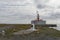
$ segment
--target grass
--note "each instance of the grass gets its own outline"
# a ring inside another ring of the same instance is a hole
[[[52,28],[44,27],[40,27],[36,30],[39,30],[32,33],[26,35],[42,35],[45,36],[43,35],[47,36],[58,37],[60,37],[60,31],[56,30]],[[9,25],[5,24],[0,24],[0,27],[9,26],[15,26],[12,28],[6,29],[6,35],[12,35],[12,33],[22,30],[25,30],[31,27],[31,25],[29,24],[7,24]]]
[[[52,28],[44,27],[39,27],[41,28],[37,30],[39,31],[36,31],[30,34],[35,35],[40,35],[47,36],[56,37],[60,37],[60,31],[56,30]]]
[[[7,37],[8,36],[12,35],[12,33],[22,30],[24,30],[29,29],[31,25],[29,24],[0,24],[0,27],[11,26],[11,28],[5,29],[6,33]]]

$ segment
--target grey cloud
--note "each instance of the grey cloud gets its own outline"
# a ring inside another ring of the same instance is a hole
[[[45,5],[42,5],[38,4],[37,7],[39,9],[44,9],[45,7]]]
[[[19,1],[23,2],[27,0],[0,0],[1,1],[7,1],[5,2],[12,1]]]
[[[16,16],[10,16],[0,17],[0,21],[2,21],[0,23],[29,23],[33,18],[34,20],[34,16],[30,15],[21,15],[23,14]]]
[[[50,15],[56,18],[59,18],[60,20],[60,13],[58,12],[54,13],[56,14],[52,14]]]
[[[52,9],[55,8],[47,5],[42,5],[38,4],[37,7],[39,9],[44,9],[47,8]]]
[[[44,19],[46,19],[53,20],[60,19],[60,13],[56,12],[58,13],[50,13],[49,16],[40,16]]]
[[[56,7],[60,9],[60,6]]]
[[[1,1],[0,2],[0,7],[3,8],[7,7],[8,6],[27,6],[29,4],[31,4],[26,2],[28,1],[22,0],[8,0],[10,1],[7,0],[3,1],[5,0]]]
[[[47,8],[46,3],[50,0],[35,0],[36,7],[39,9],[44,9],[46,6]]]
[[[1,22],[0,23],[21,23],[25,23],[26,20],[27,23],[28,20],[33,18],[33,16],[29,15],[27,15],[31,13],[31,11],[30,13],[28,9],[25,9],[28,7],[23,8],[25,7],[16,7],[14,6],[12,7],[8,8],[10,7],[4,8],[0,8],[0,20]],[[28,12],[26,11],[28,10]],[[25,13],[29,13],[27,14]],[[23,21],[24,19],[24,22]],[[18,22],[18,21],[19,21],[20,22]]]

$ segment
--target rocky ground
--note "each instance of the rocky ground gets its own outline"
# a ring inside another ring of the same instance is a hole
[[[44,35],[34,35],[36,36],[32,35],[14,35],[16,36],[6,37],[0,37],[0,40],[60,40],[60,37],[51,37]]]

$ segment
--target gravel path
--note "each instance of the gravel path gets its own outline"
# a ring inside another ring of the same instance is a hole
[[[18,31],[19,32],[12,33],[15,35],[27,34],[31,33],[32,32],[36,31],[37,30],[33,30],[31,27],[30,29]]]

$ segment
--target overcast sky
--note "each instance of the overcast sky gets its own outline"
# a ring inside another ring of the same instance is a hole
[[[11,24],[11,23],[15,24],[16,23],[20,23],[21,25],[21,23],[25,24],[26,23],[30,23],[30,21],[36,18],[36,13],[37,9],[39,12],[39,16],[40,14],[41,18],[47,21],[47,23],[60,23],[59,21],[60,19],[60,0],[0,0],[0,23],[7,23]]]

